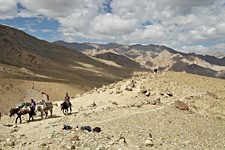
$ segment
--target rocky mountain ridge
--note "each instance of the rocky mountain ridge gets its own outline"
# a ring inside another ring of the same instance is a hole
[[[102,59],[110,60],[117,63],[118,57],[125,57],[131,60],[130,66],[137,63],[143,68],[153,70],[156,68],[159,70],[164,71],[170,70],[195,74],[212,77],[221,78],[225,78],[225,58],[218,58],[213,56],[205,55],[205,56],[197,54],[192,53],[188,54],[179,52],[165,46],[153,45],[152,44],[148,45],[134,44],[136,45],[124,45],[112,43],[107,44],[85,43],[69,43],[62,41],[57,41],[53,44],[64,46],[81,52],[87,55],[97,57],[101,56]],[[120,61],[119,64],[123,66],[127,66],[127,61]],[[117,53],[117,57],[112,58],[108,53]],[[137,65],[132,66],[137,68]]]

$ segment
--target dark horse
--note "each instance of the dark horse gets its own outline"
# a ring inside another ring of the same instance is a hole
[[[68,115],[68,112],[70,108],[70,114],[72,111],[71,106],[72,106],[70,102],[63,101],[65,102],[61,103],[61,111],[63,111],[64,115]]]
[[[30,108],[25,108],[27,109],[21,108],[23,109],[19,108],[11,108],[10,111],[10,117],[15,116],[13,115],[17,114],[17,117],[15,122],[17,125],[17,120],[19,117],[20,121],[20,125],[22,122],[21,116],[24,115],[29,114],[29,118],[28,123],[32,117],[32,120],[35,120],[33,119],[34,111],[34,110]]]

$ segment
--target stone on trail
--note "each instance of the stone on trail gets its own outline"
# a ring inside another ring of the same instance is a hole
[[[79,136],[75,135],[73,135],[73,136],[69,138],[69,141],[73,142],[80,141],[80,140]]]
[[[121,134],[118,140],[118,143],[121,144],[126,144],[127,143],[125,137],[124,138]]]
[[[127,84],[125,90],[130,91],[132,91],[135,86],[135,82],[132,80],[130,84],[129,82],[128,86]]]
[[[72,144],[71,149],[75,149],[77,148],[73,145]]]
[[[144,144],[146,146],[153,146],[154,145],[152,140],[151,139],[147,139]]]
[[[149,92],[151,91],[147,91],[145,94],[145,96],[149,97],[151,93]]]
[[[112,102],[113,105],[118,105],[118,103],[116,102]]]
[[[96,107],[98,105],[94,102],[90,105],[86,107]]]
[[[120,88],[116,88],[116,94],[119,94],[123,92]]]
[[[181,110],[185,110],[183,111],[189,110],[189,106],[185,103],[184,102],[177,100],[179,101],[176,101],[174,105],[175,105],[175,107]]]
[[[152,105],[157,105],[161,104],[161,101],[160,97],[158,97],[153,100]]]
[[[172,97],[173,95],[174,94],[170,91],[168,89],[165,93],[166,96]]]
[[[146,146],[153,146],[154,144],[153,145],[152,134],[150,133],[149,132],[148,137],[144,144]]]

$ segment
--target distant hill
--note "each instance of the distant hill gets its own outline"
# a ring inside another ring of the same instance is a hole
[[[131,45],[124,45],[113,43],[106,44],[86,43],[69,43],[62,41],[57,41],[53,44],[64,46],[81,52],[87,55],[96,57],[108,60],[114,61],[114,62],[123,66],[127,66],[126,64],[126,60],[121,58],[125,57],[133,61],[129,66],[134,68],[139,67],[140,64],[142,69],[143,68],[152,70],[157,69],[166,71],[171,70],[181,72],[186,72],[206,76],[220,78],[225,78],[225,58],[218,58],[214,56],[204,55],[206,56],[192,53],[189,54],[178,52],[170,48],[165,46],[155,45],[149,44],[151,45],[143,45],[139,44]],[[111,52],[114,52],[113,57]]]

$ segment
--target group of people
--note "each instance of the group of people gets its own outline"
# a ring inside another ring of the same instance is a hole
[[[68,93],[67,92],[64,99],[64,103],[65,101],[69,106],[71,113],[72,111],[72,105],[70,101],[70,97]],[[30,100],[30,107],[32,112],[35,112],[36,105],[36,103],[32,97]],[[18,106],[16,107],[23,108],[25,106],[26,108],[27,103],[22,103]],[[35,113],[33,114],[36,115]],[[42,101],[44,101],[43,99]]]

